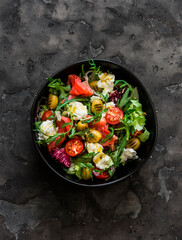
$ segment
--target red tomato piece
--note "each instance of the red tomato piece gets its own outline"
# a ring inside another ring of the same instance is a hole
[[[106,179],[110,177],[109,173],[107,172],[109,171],[99,172],[93,170],[93,173],[96,178],[101,179]],[[96,168],[94,169],[98,170],[100,169]]]
[[[112,139],[109,141],[109,140],[104,143],[100,144],[103,146],[109,146],[113,152],[115,148],[115,146],[114,145],[118,138],[116,135],[113,135]],[[103,140],[103,139],[102,138],[102,140]]]
[[[106,120],[109,124],[114,125],[119,123],[123,118],[123,111],[120,109],[116,107],[113,107],[109,109],[106,114]]]
[[[47,119],[48,118],[53,115],[52,111],[50,110],[48,110],[44,112],[42,117],[42,121],[46,121]],[[50,120],[51,120],[51,119],[50,118]]]
[[[57,139],[53,141],[46,146],[48,146],[48,150],[50,153],[53,149],[57,148],[61,148],[60,147],[65,140],[66,139],[66,135],[57,145],[56,142],[60,137],[56,138]],[[59,131],[58,129],[58,133],[61,133]]]
[[[47,145],[48,147],[48,151],[50,152],[54,149],[58,147],[55,145],[56,141],[53,141]]]
[[[68,100],[70,100],[76,97],[76,95],[71,95],[71,93],[68,97]]]
[[[108,125],[105,118],[102,118],[98,123],[94,124],[92,123],[94,122],[90,122],[89,125],[90,128],[93,128],[100,132],[103,137],[105,137],[106,134],[110,133],[109,129],[108,131]]]
[[[88,83],[88,82],[85,81],[81,82],[81,80],[78,75],[73,74],[68,76],[68,79],[67,83],[70,83],[71,81],[72,86],[72,90],[70,92],[71,95],[76,95],[74,96],[81,95],[84,97],[90,96],[93,95],[94,92],[90,87]]]
[[[65,150],[67,154],[68,155],[73,157],[81,153],[83,149],[83,144],[80,140],[74,139],[73,140],[69,140],[66,144],[65,146]]]
[[[72,84],[73,85],[74,84],[76,80],[81,81],[81,79],[79,78],[80,77],[74,74],[70,74],[72,75],[68,75],[67,85]]]
[[[71,122],[71,119],[67,117],[61,116],[61,121],[56,120],[58,121],[56,121],[56,125],[59,129],[60,132],[66,132],[70,130],[71,126],[69,125],[63,128],[62,127],[63,124],[66,123]]]
[[[94,124],[94,121],[91,123],[93,127],[98,128],[98,129],[103,127],[108,124],[107,123],[107,122],[105,118],[100,118],[102,119],[98,122]]]

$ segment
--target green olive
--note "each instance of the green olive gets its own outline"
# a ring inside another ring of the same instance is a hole
[[[87,129],[88,128],[88,124],[86,123],[82,123],[80,120],[77,124],[77,131],[81,131]]]
[[[95,99],[92,103],[91,108],[91,110],[94,114],[96,110],[96,113],[98,113],[102,111],[103,107],[103,102],[99,99]]]
[[[88,180],[92,178],[91,177],[89,170],[87,168],[83,168],[82,171],[82,177],[84,180]],[[91,173],[92,171],[92,169],[90,168]]]
[[[95,143],[99,142],[102,137],[101,133],[98,131],[94,129],[90,129],[90,134],[89,132],[86,138],[88,142],[92,142]]]
[[[51,93],[50,93],[48,97],[48,105],[49,109],[53,110],[57,107],[58,103],[58,97],[55,95]]]
[[[98,87],[97,82],[99,81],[93,81],[89,83],[90,87],[95,91],[98,92],[102,91],[102,89]]]
[[[131,148],[136,151],[138,150],[141,144],[140,140],[137,138],[132,138],[127,142],[126,147],[127,148]]]

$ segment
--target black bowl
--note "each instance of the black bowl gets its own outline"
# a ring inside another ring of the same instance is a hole
[[[116,77],[116,79],[121,79],[125,80],[133,86],[138,88],[139,95],[140,101],[143,107],[143,111],[147,113],[147,118],[146,127],[150,132],[150,138],[146,142],[142,144],[138,152],[139,159],[128,162],[123,166],[118,167],[113,177],[107,181],[103,180],[94,179],[94,181],[89,180],[89,181],[80,180],[75,176],[67,175],[60,165],[55,162],[50,156],[46,147],[41,147],[36,143],[36,139],[37,133],[33,131],[36,114],[36,110],[39,103],[40,104],[43,98],[48,96],[48,89],[47,87],[48,83],[48,79],[42,86],[35,97],[32,107],[31,114],[31,127],[33,138],[33,140],[40,155],[47,165],[58,175],[62,178],[72,183],[83,186],[91,187],[107,185],[120,181],[131,175],[144,165],[144,164],[149,158],[154,148],[156,142],[157,134],[157,120],[155,110],[152,102],[150,97],[145,88],[138,78],[129,71],[123,67],[113,62],[105,60],[94,60],[97,66],[101,66],[102,71],[106,71],[108,70],[113,73]],[[65,83],[69,74],[75,74],[79,75],[81,71],[81,65],[84,64],[86,69],[90,67],[88,61],[81,61],[74,64],[64,68],[51,76],[54,78],[61,78]]]

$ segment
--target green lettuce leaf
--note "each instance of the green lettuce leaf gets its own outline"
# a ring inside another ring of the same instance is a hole
[[[82,167],[76,164],[75,165],[75,172],[76,176],[80,179],[82,179]]]
[[[133,126],[135,130],[138,130],[139,131],[143,129],[146,121],[144,114],[144,112],[142,110],[142,104],[137,100],[131,100],[130,103],[129,108],[128,106],[127,112],[130,112],[130,117],[127,121],[127,122],[129,126]]]
[[[141,142],[143,142],[147,141],[150,135],[150,133],[145,127],[145,131],[140,135],[137,137],[139,138]]]

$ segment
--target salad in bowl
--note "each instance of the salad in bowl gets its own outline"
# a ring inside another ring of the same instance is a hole
[[[150,139],[150,132],[146,127],[146,122],[148,115],[142,109],[142,104],[140,103],[138,89],[124,79],[119,79],[108,69],[103,69],[92,60],[87,65],[82,64],[80,74],[73,73],[64,76],[64,79],[48,77],[47,94],[40,102],[37,106],[34,124],[34,130],[36,133],[36,141],[39,146],[47,149],[47,153],[56,164],[62,167],[66,174],[77,178],[84,181],[107,180],[112,179],[118,168],[124,167],[129,162],[138,161],[138,152],[143,144]]]

